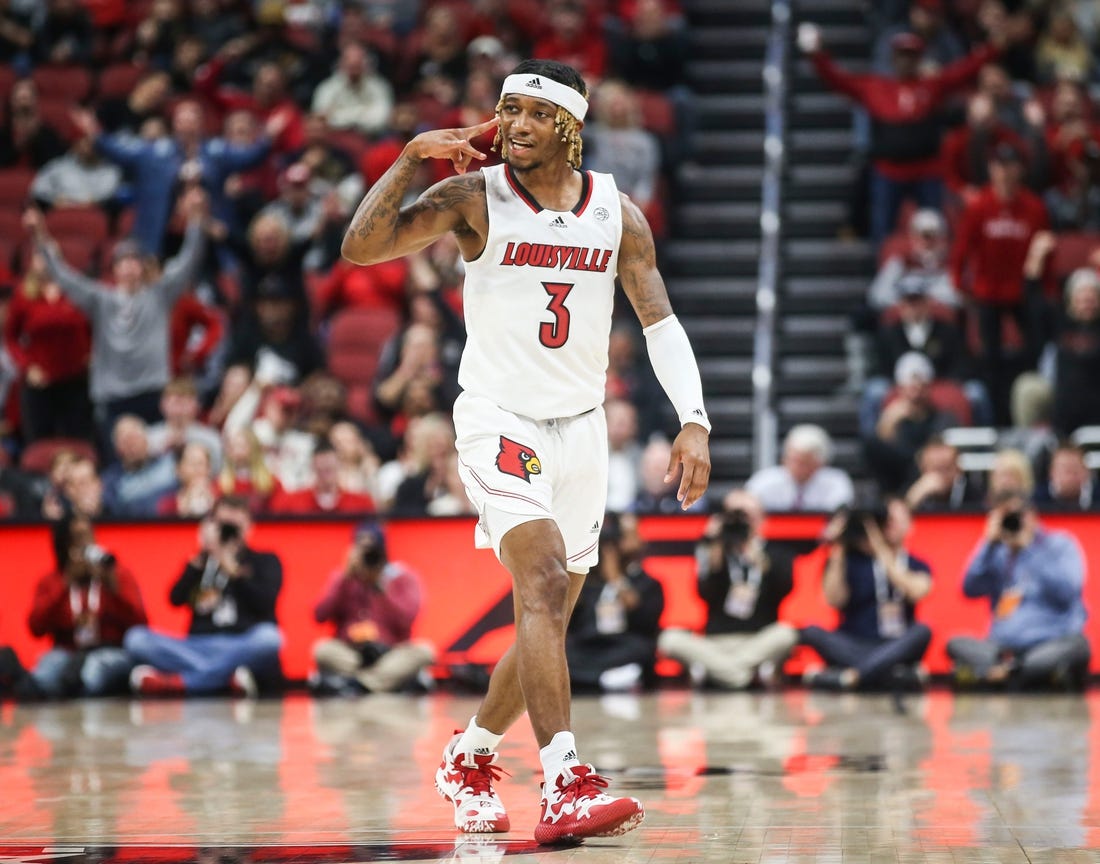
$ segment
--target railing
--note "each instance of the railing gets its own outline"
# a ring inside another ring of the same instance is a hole
[[[779,246],[782,234],[782,178],[786,152],[786,102],[788,79],[788,47],[790,43],[791,0],[773,0],[771,27],[763,70],[765,129],[760,223],[761,239],[756,301],[757,317],[755,332],[752,376],[753,388],[753,456],[755,469],[774,465],[777,459],[778,441],[777,418],[774,403],[775,334],[779,276]]]

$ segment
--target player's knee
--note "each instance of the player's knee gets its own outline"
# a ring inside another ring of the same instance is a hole
[[[569,575],[562,563],[551,555],[530,563],[522,572],[515,574],[515,579],[518,599],[522,613],[565,618],[568,600]]]

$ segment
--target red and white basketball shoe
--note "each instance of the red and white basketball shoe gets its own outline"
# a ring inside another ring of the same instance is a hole
[[[644,820],[644,811],[640,802],[632,797],[613,797],[602,791],[609,785],[608,780],[595,772],[592,765],[584,764],[563,770],[550,789],[543,783],[542,816],[535,830],[535,839],[538,843],[547,844],[577,840],[589,837],[616,836],[627,832],[638,826]]]
[[[440,795],[455,806],[455,826],[465,833],[496,833],[507,832],[510,828],[510,821],[503,804],[493,787],[493,782],[499,780],[503,772],[496,764],[499,753],[457,753],[453,751],[462,735],[458,732],[445,747],[440,765],[436,773],[435,784]]]

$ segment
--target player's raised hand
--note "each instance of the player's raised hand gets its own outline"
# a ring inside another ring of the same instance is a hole
[[[457,173],[464,174],[473,160],[484,160],[487,156],[471,145],[471,140],[495,128],[499,119],[495,116],[484,122],[470,127],[438,130],[433,130],[419,134],[410,143],[415,146],[414,152],[421,158],[430,158],[447,159],[451,161]]]
[[[709,434],[701,425],[689,423],[683,427],[673,443],[665,481],[669,482],[674,478],[678,465],[683,466],[677,497],[683,510],[687,510],[699,500],[707,489],[711,468],[709,452]]]

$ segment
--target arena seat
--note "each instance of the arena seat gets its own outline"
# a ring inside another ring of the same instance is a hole
[[[1050,264],[1051,274],[1060,284],[1066,279],[1073,270],[1086,265],[1089,255],[1095,250],[1100,249],[1100,232],[1070,232],[1059,234]]]
[[[92,88],[92,75],[86,67],[71,65],[45,65],[34,68],[31,77],[38,89],[40,99],[46,100],[63,98],[72,103],[81,102],[87,98]]]
[[[20,457],[20,469],[27,472],[44,475],[48,473],[51,463],[58,453],[68,450],[80,456],[96,461],[97,455],[94,447],[90,442],[80,439],[58,437],[41,439],[32,443],[24,449]]]
[[[9,245],[18,245],[24,238],[24,230],[22,222],[22,211],[16,208],[0,207],[0,239],[7,241]]]
[[[102,98],[110,98],[124,96],[134,89],[138,82],[149,70],[146,66],[129,63],[116,63],[107,67],[100,73],[97,84],[98,96]]]
[[[0,170],[0,208],[13,208],[21,211],[27,205],[29,189],[34,177],[34,172],[25,168],[16,167]]]
[[[18,76],[11,65],[5,64],[0,66],[0,96],[6,105],[10,92]]]
[[[381,351],[387,340],[397,332],[401,321],[397,313],[378,310],[346,309],[334,316],[331,323],[327,348],[327,365],[330,371],[347,386],[349,394],[349,410],[360,420],[369,421],[373,419],[371,391]]]
[[[72,110],[77,104],[76,100],[64,95],[55,95],[48,97],[40,97],[39,104],[39,111],[44,121],[58,132],[64,138],[71,141],[77,139],[81,133],[72,118]]]
[[[103,243],[109,236],[109,223],[105,211],[95,206],[73,206],[54,208],[45,214],[46,229],[58,240],[69,237],[82,238],[97,246]]]
[[[97,257],[97,244],[93,243],[82,237],[67,236],[57,238],[58,243],[62,257],[69,266],[83,273],[88,273],[93,264],[98,264]]]

